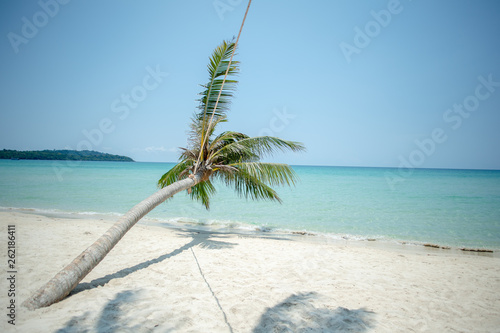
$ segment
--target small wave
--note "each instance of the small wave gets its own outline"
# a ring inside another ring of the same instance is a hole
[[[161,218],[146,216],[142,221],[169,225],[175,227],[209,230],[228,232],[243,233],[271,234],[280,237],[317,237],[317,239],[323,239],[333,241],[346,241],[383,243],[396,245],[400,245],[423,248],[433,248],[441,250],[461,250],[465,252],[499,252],[500,248],[493,246],[476,246],[468,244],[454,244],[442,243],[438,241],[434,243],[407,239],[399,239],[381,235],[358,235],[330,232],[319,232],[314,230],[302,229],[285,228],[264,224],[255,224],[242,221],[238,221],[223,219],[199,219],[187,217]],[[0,211],[9,212],[16,212],[41,215],[49,217],[62,218],[97,218],[114,220],[123,214],[118,212],[72,211],[65,211],[57,209],[46,209],[19,207],[8,207],[0,206]]]
[[[178,226],[182,227],[187,225],[195,229],[200,228],[205,230],[228,231],[250,233],[263,233],[286,237],[293,236],[300,236],[324,238],[324,239],[334,241],[378,241],[385,240],[385,237],[380,235],[374,236],[344,234],[327,232],[320,232],[304,229],[283,228],[271,225],[261,225],[249,223],[241,221],[210,219],[199,219],[184,217],[178,217],[174,218],[163,219],[159,218],[148,218],[145,220],[160,223],[164,223],[168,225]]]
[[[23,213],[36,214],[52,217],[59,217],[63,218],[70,217],[70,218],[91,216],[94,217],[98,216],[107,217],[115,217],[124,215],[116,212],[106,212],[108,213],[89,211],[85,211],[81,212],[77,211],[68,211],[57,209],[45,209],[37,208],[15,207],[0,207],[0,211],[11,211]]]
[[[55,209],[42,209],[36,208],[16,207],[0,207],[1,212],[2,211],[12,211],[19,212],[24,213],[22,212],[28,213],[53,214],[60,212],[62,212]]]
[[[71,214],[81,215],[96,216],[96,215],[101,216],[110,216],[115,217],[124,215],[116,212],[106,212],[106,213],[90,211],[85,211],[83,212],[71,212]]]
[[[195,228],[199,227],[202,228],[216,230],[221,230],[250,231],[254,231],[269,232],[279,230],[274,227],[265,225],[258,225],[241,221],[237,221],[224,219],[199,219],[187,217],[177,217],[173,218],[146,218],[144,220],[159,223],[163,223],[184,226],[182,225],[187,225],[192,226]]]

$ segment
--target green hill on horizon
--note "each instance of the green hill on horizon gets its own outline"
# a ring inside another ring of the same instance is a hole
[[[29,160],[63,160],[86,161],[110,161],[131,162],[135,162],[131,157],[116,155],[94,151],[85,150],[81,151],[73,150],[52,150],[30,151],[21,151],[4,149],[0,151],[0,159]]]

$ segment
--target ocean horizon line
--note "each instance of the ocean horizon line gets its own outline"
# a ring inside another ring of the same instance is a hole
[[[378,169],[401,169],[401,167],[393,166],[373,166],[351,165],[340,165],[306,164],[295,164],[291,163],[290,166],[295,167],[320,167],[343,168],[355,168]],[[500,168],[496,169],[484,168],[471,168],[449,167],[414,167],[413,170],[446,170],[465,171],[469,170],[474,171],[500,171]],[[145,161],[135,160],[134,163],[155,163],[162,164],[160,163],[169,164],[176,164],[179,162],[173,162],[151,161]],[[288,164],[287,162],[283,164]]]
[[[381,166],[359,165],[341,165],[319,164],[304,164],[286,163],[282,164],[288,164],[293,167],[321,167],[344,168],[359,168],[382,169],[397,169],[424,170],[449,170],[464,171],[468,170],[477,171],[500,171],[500,167],[496,168],[472,167],[423,167],[413,166],[409,168],[408,167],[394,166]],[[73,162],[109,162],[113,163],[118,162],[124,162],[122,161],[108,161],[104,160],[100,161],[78,160],[63,160],[41,159],[17,159],[14,161],[21,161],[25,160],[30,161],[47,161],[62,162],[66,161]],[[141,163],[174,164],[179,163],[175,161],[152,161],[140,160],[132,159],[134,160],[126,163]],[[101,152],[99,153],[121,156],[130,157],[127,155],[121,155],[113,153],[107,153]],[[42,150],[35,150],[37,151],[52,150],[50,149],[44,149]],[[9,159],[4,159],[0,161],[9,161]],[[272,163],[282,163],[280,162],[269,162]],[[30,149],[25,151],[31,151]]]

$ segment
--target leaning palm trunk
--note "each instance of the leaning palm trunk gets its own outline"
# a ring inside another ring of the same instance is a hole
[[[91,270],[100,263],[103,259],[126,233],[132,227],[143,217],[161,203],[175,194],[179,192],[190,188],[200,182],[203,177],[202,172],[174,183],[158,191],[135,206],[123,216],[104,234],[100,238],[84,251],[67,266],[57,274],[47,283],[30,297],[21,304],[31,310],[47,306],[59,301],[66,297]]]

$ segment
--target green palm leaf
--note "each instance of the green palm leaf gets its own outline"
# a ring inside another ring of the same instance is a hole
[[[293,185],[297,182],[298,178],[294,170],[288,164],[254,162],[242,163],[230,164],[230,166],[237,168],[238,172],[242,172],[249,177],[256,178],[267,184],[274,186],[282,186],[286,185],[289,186]]]
[[[201,86],[204,88],[201,94],[199,109],[196,117],[202,121],[203,125],[214,113],[214,117],[224,117],[229,109],[230,101],[236,88],[238,81],[231,79],[227,79],[222,87],[223,79],[227,71],[228,77],[236,75],[239,70],[239,61],[232,61],[228,71],[230,57],[236,45],[232,42],[225,41],[214,50],[208,66],[209,80],[207,84]],[[215,110],[214,109],[220,92],[220,97]]]
[[[191,166],[189,161],[187,160],[183,160],[177,164],[171,169],[164,174],[159,180],[158,183],[158,187],[163,188],[169,185],[174,183],[179,180],[187,177],[188,175],[188,171],[190,167]]]
[[[305,149],[302,143],[285,140],[279,138],[267,136],[255,137],[249,137],[247,136],[238,141],[236,137],[233,141],[228,140],[227,144],[223,145],[219,150],[213,153],[211,158],[215,160],[218,158],[225,158],[234,162],[239,161],[234,159],[234,157],[241,157],[240,161],[254,161],[264,157],[272,155],[278,151],[285,152],[289,150],[295,152],[304,151]]]
[[[210,180],[209,180],[199,183],[191,188],[191,190],[190,194],[191,198],[200,202],[204,205],[207,210],[210,208],[210,197],[214,195],[216,193],[216,189],[213,185]]]
[[[260,200],[271,200],[282,202],[276,191],[272,189],[269,185],[265,184],[261,179],[254,177],[243,168],[235,172],[224,172],[216,173],[219,178],[228,186],[232,186],[238,195],[247,199]]]

